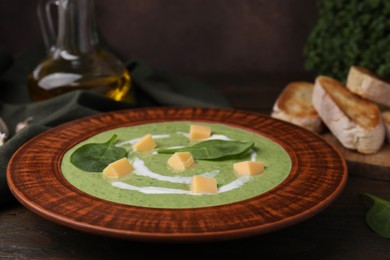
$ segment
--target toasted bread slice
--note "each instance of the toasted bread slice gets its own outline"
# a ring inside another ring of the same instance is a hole
[[[390,144],[390,111],[386,111],[382,112],[382,118],[385,126],[386,132],[387,140]]]
[[[314,86],[314,84],[307,82],[292,82],[286,86],[277,99],[273,107],[273,112],[272,110],[271,116],[303,127],[315,132],[320,132],[322,128],[322,123],[320,118],[317,112],[314,108],[312,104],[312,97]]]
[[[351,92],[340,82],[332,78],[324,76],[320,76],[316,78],[313,94],[313,104],[323,121],[328,127],[333,134],[340,142],[344,147],[356,150],[362,153],[369,154],[377,152],[383,144],[385,136],[385,130],[380,111],[377,105]]]
[[[390,107],[390,83],[383,80],[378,77],[370,71],[364,68],[356,66],[352,66],[349,71],[346,84],[348,89],[357,94],[378,104]]]

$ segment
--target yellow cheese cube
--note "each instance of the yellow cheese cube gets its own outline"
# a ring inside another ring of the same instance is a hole
[[[260,162],[252,161],[242,161],[244,162],[239,162],[234,164],[233,167],[236,172],[241,175],[255,175],[263,173],[264,169],[264,163]]]
[[[123,158],[109,164],[103,171],[103,173],[106,177],[111,178],[119,178],[127,174],[132,172],[134,169],[132,165],[130,163],[127,158]]]
[[[210,127],[206,126],[198,125],[191,125],[190,128],[190,134],[189,132],[190,139],[205,139],[210,137],[211,135],[211,131]]]
[[[217,182],[215,178],[211,178],[205,177],[198,175],[192,177],[191,188],[191,192],[194,193],[217,193],[218,191],[217,186]]]
[[[133,149],[136,151],[140,152],[149,151],[153,150],[156,146],[156,144],[151,134],[148,134],[143,137],[136,143],[133,145]]]
[[[169,158],[167,162],[170,167],[177,171],[182,171],[193,166],[195,163],[192,154],[189,152],[176,152]]]

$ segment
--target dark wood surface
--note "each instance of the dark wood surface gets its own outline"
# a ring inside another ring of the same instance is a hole
[[[390,182],[359,176],[350,171],[346,187],[340,196],[327,208],[317,215],[299,224],[265,235],[260,235],[242,239],[213,243],[192,243],[186,244],[137,242],[95,235],[71,229],[44,219],[17,203],[0,209],[0,258],[22,259],[147,259],[152,257],[191,258],[198,255],[207,259],[229,257],[240,257],[240,259],[272,259],[276,258],[295,259],[390,259],[390,241],[379,236],[368,227],[365,221],[365,214],[369,205],[360,199],[359,194],[363,192],[369,192],[390,200]],[[232,101],[233,107],[265,113],[270,113],[274,101],[282,87],[290,80],[296,80],[293,76],[288,78],[262,79],[250,82],[246,81],[223,82],[218,84],[218,88]],[[214,80],[209,80],[212,84],[217,85]]]

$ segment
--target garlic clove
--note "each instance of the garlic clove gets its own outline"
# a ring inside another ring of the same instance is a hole
[[[16,125],[15,132],[18,133],[20,131],[24,128],[28,126],[33,119],[32,117],[28,117],[27,119],[21,122],[20,122]]]
[[[3,121],[1,117],[0,118],[0,132],[6,135],[7,136],[9,135],[9,131],[7,126],[4,121]]]

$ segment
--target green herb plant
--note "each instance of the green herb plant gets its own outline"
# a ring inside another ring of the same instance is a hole
[[[362,193],[361,195],[366,198],[370,199],[374,203],[366,215],[366,221],[369,226],[378,234],[385,238],[390,238],[390,202],[383,199],[374,195],[367,193]]]
[[[307,69],[319,74],[330,76],[345,82],[350,66],[355,65],[363,67],[368,69],[385,79],[390,79],[390,0],[318,0],[319,18],[310,35],[304,48],[304,54],[306,58],[305,65]]]
[[[226,140],[208,140],[187,147],[179,148],[157,149],[157,152],[161,154],[172,154],[176,152],[191,152],[194,159],[201,160],[214,160],[219,159],[230,158],[234,156],[239,156],[247,152],[254,146],[253,142],[226,141]]]
[[[117,136],[114,134],[107,142],[103,143],[94,143],[86,144],[80,147],[73,152],[70,158],[71,163],[75,166],[84,171],[91,172],[102,172],[105,167],[109,164],[117,160],[127,156],[127,151],[123,148],[114,146]]]

